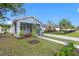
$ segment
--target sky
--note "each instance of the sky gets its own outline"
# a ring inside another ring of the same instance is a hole
[[[61,21],[60,20],[64,18],[69,20],[69,22],[70,20],[72,24],[76,26],[79,26],[79,4],[75,3],[26,3],[28,4],[24,4],[24,8],[26,9],[26,12],[24,16],[36,16],[38,20],[44,24],[48,23],[48,21],[52,21],[50,22],[57,24]],[[9,14],[6,16],[10,17]],[[23,16],[23,15],[22,14],[22,16]]]

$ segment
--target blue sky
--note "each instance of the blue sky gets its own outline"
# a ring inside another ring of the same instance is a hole
[[[23,16],[35,16],[39,19],[38,20],[45,24],[46,23],[49,21],[51,21],[53,23],[58,24],[61,19],[65,18],[72,22],[73,25],[78,26],[79,26],[79,4],[76,3],[72,4],[74,3],[67,4],[69,3],[27,3],[29,4],[24,4],[24,8],[26,9],[26,14]],[[10,16],[8,15],[7,15],[8,17]]]

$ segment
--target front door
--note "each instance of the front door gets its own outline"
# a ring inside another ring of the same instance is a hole
[[[25,31],[26,36],[28,36],[32,33],[31,32],[30,26],[26,26]]]

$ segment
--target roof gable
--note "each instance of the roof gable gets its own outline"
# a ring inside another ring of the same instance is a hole
[[[34,23],[37,24],[35,23],[40,24],[42,23],[38,21],[37,18],[36,18],[32,16],[28,16],[30,17],[25,17],[17,18],[12,22],[17,22],[17,21],[21,22],[30,23]]]

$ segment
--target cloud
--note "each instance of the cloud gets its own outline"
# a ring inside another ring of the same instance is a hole
[[[77,12],[79,13],[79,8],[77,8]]]
[[[13,22],[11,21],[7,21],[7,24],[11,24]]]

